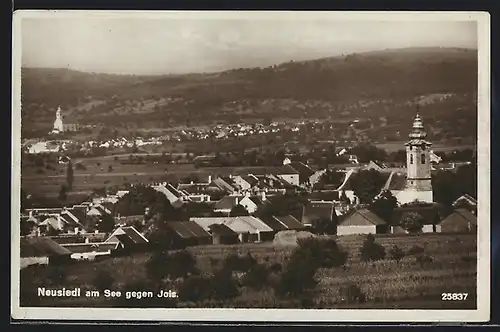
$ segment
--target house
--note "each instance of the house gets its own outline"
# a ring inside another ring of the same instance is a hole
[[[40,215],[39,217],[42,222],[38,223],[39,233],[49,233],[53,231],[65,233],[79,233],[84,227],[79,223],[74,221],[70,218],[61,216],[61,214],[52,214],[48,215]]]
[[[352,212],[345,215],[341,219],[337,226],[337,236],[343,235],[366,234],[378,234],[387,233],[389,228],[387,223],[379,217],[376,214],[365,208],[354,210]]]
[[[273,233],[273,229],[267,225],[261,220],[255,217],[249,216],[245,216],[243,217],[211,217],[193,218],[189,219],[200,225],[207,233],[210,229],[210,226],[214,224],[223,224],[230,228],[232,231],[237,233],[240,242],[251,242],[272,241],[274,235]]]
[[[311,201],[303,206],[302,220],[302,224],[306,226],[313,226],[316,221],[321,220],[327,220],[336,223],[337,221],[337,215],[335,210],[335,206],[333,202],[323,202]]]
[[[260,196],[254,196],[246,195],[240,200],[238,204],[242,206],[247,210],[249,214],[252,214],[256,212],[259,208],[263,206],[266,200],[266,196],[265,192],[262,192]]]
[[[242,191],[247,191],[252,189],[258,183],[258,179],[255,176],[251,175],[243,176],[245,175],[237,175],[233,177],[233,181],[237,184]]]
[[[21,258],[20,263],[20,267],[23,268],[30,265],[37,264],[59,264],[69,262],[71,259],[71,251],[70,251],[48,237],[40,236],[35,237],[22,237],[20,240],[20,254]]]
[[[165,195],[165,196],[172,205],[176,205],[186,200],[190,200],[186,197],[186,195],[181,192],[169,183],[161,183],[163,184],[159,184],[152,186],[152,188],[159,192],[160,192]]]
[[[196,223],[192,221],[176,221],[174,222],[169,222],[168,227],[172,230],[175,237],[175,241],[179,244],[181,244],[184,246],[191,246],[207,244],[212,244],[212,237],[210,233],[201,227]]]
[[[92,242],[94,243],[80,243],[62,244],[63,247],[71,252],[71,258],[78,260],[93,260],[98,256],[102,256],[111,255],[113,251],[119,249],[121,243]]]
[[[123,249],[144,249],[150,241],[146,238],[138,231],[132,226],[121,226],[114,230],[110,235],[103,243],[120,243]]]
[[[294,186],[299,186],[300,184],[300,173],[289,164],[281,167],[277,167],[277,168],[274,173],[277,177],[281,179]]]
[[[223,224],[214,224],[209,226],[208,232],[212,235],[212,244],[235,244],[239,242],[238,234],[232,230],[227,226]]]
[[[475,232],[477,232],[477,217],[472,213],[468,210],[463,208],[460,208],[455,210],[449,215],[442,220],[438,225],[438,232],[447,233]]]
[[[222,177],[218,177],[211,182],[214,184],[222,190],[230,194],[233,194],[238,192],[239,191],[239,187],[234,181],[232,177],[233,176],[226,176]]]
[[[241,198],[241,196],[235,195],[229,195],[224,197],[220,200],[215,203],[214,208],[214,212],[222,213],[229,216],[230,213],[233,208],[237,205],[238,205]]]
[[[274,216],[262,217],[261,220],[267,225],[272,228],[275,234],[281,231],[290,230],[301,230],[306,227],[298,220],[294,217],[290,215],[285,215],[283,216]]]
[[[310,185],[311,183],[311,178],[315,173],[310,167],[301,162],[297,161],[293,162],[291,162],[286,165],[294,170],[299,174],[299,185]]]
[[[354,203],[358,202],[358,199],[354,193],[354,190],[352,184],[352,176],[355,172],[355,170],[353,169],[349,169],[345,174],[344,180],[342,182],[340,186],[336,189],[339,193],[339,196],[343,196],[345,195],[349,200],[349,201]]]
[[[475,199],[471,196],[467,194],[464,194],[455,200],[452,205],[455,209],[458,209],[463,208],[475,215],[477,215],[477,200]]]

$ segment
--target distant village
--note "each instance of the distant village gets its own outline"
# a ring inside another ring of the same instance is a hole
[[[175,210],[198,205],[208,206],[210,211],[201,216],[191,217],[187,220],[169,221],[166,225],[177,243],[187,246],[206,244],[260,243],[271,242],[279,232],[306,232],[342,235],[409,233],[408,228],[403,226],[405,216],[415,212],[423,217],[421,232],[476,232],[477,200],[466,193],[453,202],[453,211],[443,214],[441,208],[434,202],[431,180],[431,172],[442,167],[440,157],[431,151],[431,143],[427,141],[421,118],[417,113],[406,147],[407,164],[394,167],[372,161],[366,164],[359,164],[355,155],[348,156],[350,163],[343,166],[341,184],[334,186],[327,184],[318,189],[317,185],[328,169],[314,170],[304,163],[290,157],[284,158],[282,166],[272,168],[263,174],[236,175],[209,177],[204,181],[174,184],[165,182],[140,184],[144,188],[149,188],[162,195]],[[146,234],[149,206],[141,213],[119,213],[115,207],[136,189],[134,185],[130,188],[94,197],[90,200],[76,205],[59,208],[26,208],[21,215],[21,254],[23,267],[33,264],[47,264],[52,260],[64,259],[83,260],[147,248],[150,240]],[[384,183],[380,192],[375,194],[374,201],[393,197],[398,201],[389,221],[376,214],[355,193],[354,184],[356,173],[375,170],[382,175]],[[301,202],[299,210],[287,207],[284,197],[306,193],[308,198]],[[55,131],[64,129],[58,115],[54,125]],[[346,153],[347,149],[341,149],[338,154]]]

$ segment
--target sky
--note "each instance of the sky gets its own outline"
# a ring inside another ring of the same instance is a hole
[[[150,18],[135,16],[119,17],[67,17],[23,18],[21,24],[22,67],[67,68],[89,72],[146,75],[174,74],[221,71],[233,68],[267,66],[284,62],[305,60],[366,51],[411,47],[450,47],[477,48],[477,26],[475,21],[417,20],[382,20],[330,19],[326,16],[295,19],[280,19],[279,14],[272,17],[221,16],[216,18],[205,15],[183,17],[179,14],[162,18],[157,16]]]

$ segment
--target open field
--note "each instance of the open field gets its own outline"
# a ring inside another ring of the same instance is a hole
[[[122,186],[127,183],[131,184],[170,181],[179,181],[186,177],[195,175],[202,181],[206,181],[210,175],[213,179],[218,176],[266,172],[270,167],[206,167],[197,169],[193,164],[183,164],[157,163],[149,162],[141,164],[125,164],[130,154],[122,154],[83,158],[77,158],[73,161],[74,165],[80,163],[85,166],[85,170],[74,166],[74,182],[72,190],[67,195],[87,195],[96,189],[106,187]],[[65,182],[66,164],[54,164],[54,169],[32,166],[23,166],[21,179],[23,188],[28,192],[42,194],[52,197],[57,197],[60,188]],[[433,145],[433,151],[451,151],[457,149],[475,149],[476,145],[465,145],[449,146],[437,143]],[[383,148],[390,152],[402,149],[404,142],[394,142],[392,143],[378,144],[378,148]],[[134,153],[133,155],[142,157],[160,155],[162,153]],[[172,156],[180,156],[185,154],[179,153]]]
[[[476,308],[476,235],[468,234],[425,234],[418,236],[377,236],[376,242],[384,246],[387,252],[394,244],[406,251],[416,245],[423,246],[426,255],[432,257],[431,261],[421,262],[414,256],[408,254],[399,261],[389,259],[373,262],[364,262],[360,260],[359,253],[364,238],[360,236],[337,237],[337,241],[349,254],[348,262],[344,267],[319,269],[315,275],[319,283],[313,291],[313,308],[383,308],[431,309],[443,308],[466,309]],[[77,287],[87,290],[96,288],[93,279],[98,272],[103,272],[112,276],[113,282],[111,289],[122,289],[131,285],[142,285],[144,291],[148,291],[148,277],[145,265],[151,254],[144,253],[125,257],[111,257],[98,262],[87,262],[65,266],[66,278],[59,286],[68,288]],[[293,248],[276,246],[271,243],[262,244],[216,245],[191,247],[187,249],[196,257],[198,267],[202,274],[209,274],[219,267],[224,258],[235,252],[243,255],[250,253],[258,262],[269,264],[286,262]],[[21,305],[58,306],[116,306],[112,300],[102,297],[69,299],[39,298],[34,295],[38,287],[50,285],[50,275],[57,269],[51,266],[45,267],[30,267],[23,271]],[[280,307],[286,305],[273,294],[272,288],[266,287],[258,291],[242,287],[239,296],[231,300],[215,303],[201,299],[196,303],[183,303],[182,298],[176,303],[165,306],[226,307]],[[342,291],[352,285],[356,285],[366,297],[366,303],[346,303]],[[446,292],[469,293],[466,301],[441,301],[441,294]],[[178,284],[174,282],[170,286],[175,290]]]

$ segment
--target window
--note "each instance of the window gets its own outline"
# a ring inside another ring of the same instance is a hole
[[[410,164],[413,164],[414,160],[413,162],[413,154],[410,154]]]
[[[425,154],[421,154],[421,164],[425,164],[426,158],[425,159]]]

